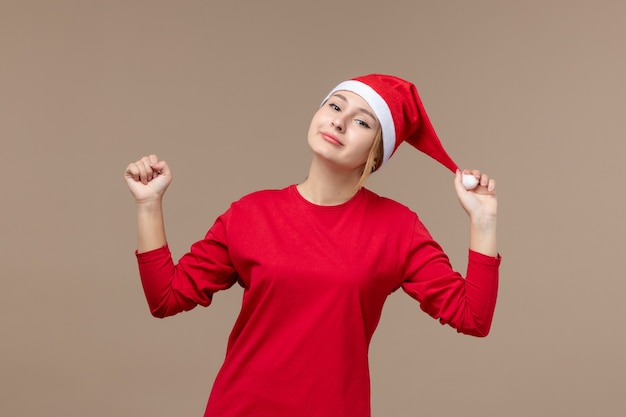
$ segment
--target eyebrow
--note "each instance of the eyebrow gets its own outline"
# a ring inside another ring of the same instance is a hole
[[[358,108],[358,110],[359,110],[372,118],[376,121],[378,122],[378,119],[373,113],[368,110],[364,108]],[[334,93],[333,96],[335,96],[341,99],[346,102],[348,102],[347,98],[344,96],[338,93]]]

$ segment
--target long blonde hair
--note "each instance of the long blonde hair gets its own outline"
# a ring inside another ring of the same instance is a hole
[[[362,173],[356,186],[357,190],[361,188],[369,177],[369,175],[378,169],[383,160],[384,151],[382,137],[382,130],[383,129],[379,128],[371,148]]]

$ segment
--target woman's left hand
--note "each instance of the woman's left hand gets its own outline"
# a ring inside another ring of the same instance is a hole
[[[469,216],[472,221],[481,224],[488,224],[495,221],[497,213],[497,200],[495,190],[495,180],[491,178],[486,174],[482,173],[478,170],[457,170],[454,182],[457,195],[462,206]],[[471,190],[467,190],[462,183],[462,173],[472,175],[480,181],[477,186]]]

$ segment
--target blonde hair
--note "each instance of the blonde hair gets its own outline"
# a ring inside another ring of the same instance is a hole
[[[364,184],[370,175],[372,173],[378,169],[383,160],[384,152],[382,137],[382,129],[379,128],[371,148],[362,173],[356,186],[357,190],[361,188]]]

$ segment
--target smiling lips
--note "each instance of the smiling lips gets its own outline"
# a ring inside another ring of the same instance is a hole
[[[331,143],[337,146],[343,146],[343,143],[336,138],[336,137],[329,133],[321,132],[321,134],[322,138]]]

